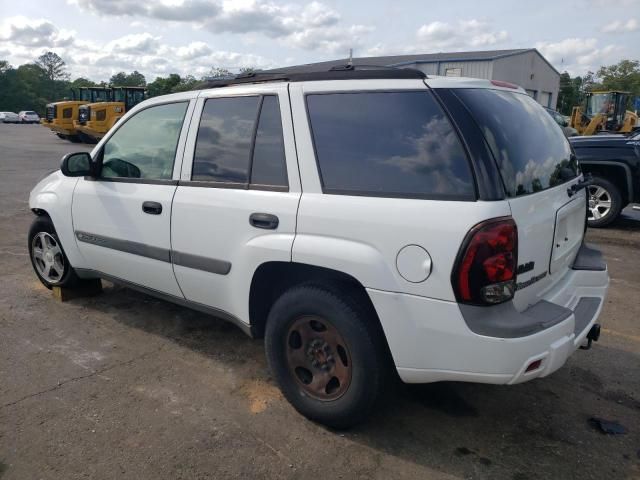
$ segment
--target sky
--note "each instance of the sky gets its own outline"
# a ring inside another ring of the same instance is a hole
[[[97,81],[106,80],[115,72],[139,70],[149,80],[172,73],[202,77],[214,66],[237,72],[240,67],[271,68],[347,57],[351,48],[355,57],[402,54],[521,48],[536,48],[559,70],[578,76],[624,59],[640,59],[640,0],[579,0],[493,1],[451,0],[447,1],[411,0],[382,1],[378,0],[156,0],[0,0],[0,57],[15,66],[32,61],[46,51],[54,51],[65,60],[72,78],[83,76]]]

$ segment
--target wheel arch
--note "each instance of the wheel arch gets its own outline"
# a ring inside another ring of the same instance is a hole
[[[584,171],[611,181],[619,190],[621,194],[623,202],[623,207],[634,201],[633,184],[633,179],[630,167],[623,162],[609,161],[581,161],[580,164]]]
[[[363,284],[353,276],[340,271],[315,265],[295,262],[272,261],[263,263],[255,270],[251,283],[249,297],[249,312],[251,333],[254,338],[263,338],[268,315],[271,307],[280,295],[293,286],[305,284],[318,284],[335,291],[339,294],[347,292],[361,301],[371,319],[376,325],[386,342],[382,326],[374,306]]]

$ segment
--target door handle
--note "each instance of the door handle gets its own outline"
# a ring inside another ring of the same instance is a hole
[[[278,227],[279,221],[278,217],[274,215],[265,213],[252,213],[249,218],[249,223],[253,226],[257,228],[264,229],[275,229]]]
[[[158,202],[150,201],[147,201],[143,202],[142,207],[143,212],[149,214],[154,215],[158,215],[162,213],[162,204]]]

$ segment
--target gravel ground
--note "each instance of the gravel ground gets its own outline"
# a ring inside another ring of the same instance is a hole
[[[248,339],[234,327],[216,319],[107,283],[102,295],[60,303],[34,277],[26,251],[26,233],[32,218],[27,205],[28,192],[43,175],[56,168],[63,153],[90,147],[60,141],[42,126],[0,125],[0,328],[0,478],[5,479],[46,479],[362,478],[367,479],[412,478],[430,479],[481,478],[521,480],[542,478],[619,479],[640,477],[640,217],[632,211],[612,228],[589,232],[589,237],[604,249],[612,277],[610,293],[602,315],[603,337],[590,351],[578,351],[561,370],[547,378],[511,387],[450,383],[397,388],[390,402],[365,424],[346,432],[334,432],[303,419],[284,401],[268,373],[261,341]],[[603,435],[587,422],[593,416],[619,421],[630,431],[625,435]]]

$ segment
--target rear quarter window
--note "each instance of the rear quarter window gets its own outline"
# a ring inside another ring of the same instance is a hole
[[[508,196],[513,197],[533,193],[565,183],[578,175],[577,161],[564,134],[553,118],[533,99],[527,95],[519,93],[488,89],[455,89],[455,94],[463,102],[482,131],[497,163]]]
[[[306,99],[316,155],[324,193],[420,198],[475,200],[475,189],[473,179],[466,153],[452,125],[430,92],[424,91],[309,94]]]

